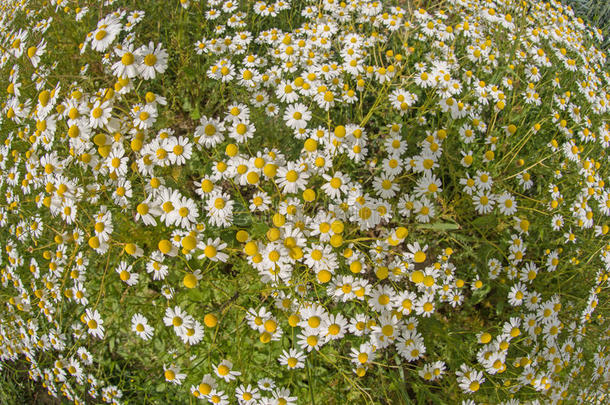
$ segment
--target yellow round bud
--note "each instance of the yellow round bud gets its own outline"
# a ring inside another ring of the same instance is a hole
[[[263,171],[266,176],[270,178],[272,178],[276,176],[277,172],[277,167],[275,164],[269,163],[265,165]]]
[[[279,239],[280,237],[280,230],[277,228],[271,228],[267,231],[266,235],[269,240],[269,241],[273,242]]]
[[[277,227],[280,227],[284,225],[286,221],[286,220],[285,216],[279,213],[277,213],[273,216],[272,220],[273,224]]]
[[[194,250],[197,244],[197,240],[193,236],[189,235],[182,239],[181,244],[184,249],[188,251]]]
[[[245,244],[244,251],[248,256],[253,256],[257,254],[258,252],[258,247],[256,243],[252,241],[251,241]]]
[[[340,247],[343,243],[343,238],[340,234],[336,234],[330,237],[330,243],[333,247],[337,248]]]
[[[172,251],[172,246],[171,241],[163,239],[165,240],[161,240],[158,244],[158,247],[161,252],[165,254],[167,254]]]
[[[239,150],[238,149],[237,145],[233,144],[228,144],[226,147],[225,152],[229,157],[233,157],[237,155]]]
[[[212,328],[216,326],[218,322],[218,319],[216,315],[211,313],[209,313],[204,316],[204,323],[206,327]]]
[[[334,131],[334,135],[339,138],[343,138],[346,134],[346,130],[344,126],[342,125],[338,125],[340,126],[335,127]]]
[[[260,338],[259,338],[261,342],[265,344],[265,343],[269,343],[271,340],[271,335],[270,333],[265,331],[266,332],[261,333]]]
[[[135,254],[137,249],[136,245],[132,243],[127,243],[124,248],[125,252],[131,255],[133,255]]]
[[[255,172],[249,172],[246,177],[248,183],[252,185],[257,184],[259,181],[259,175]]]
[[[491,334],[490,334],[486,332],[480,336],[480,343],[485,344],[489,343],[490,342],[492,338]]]
[[[288,322],[290,326],[294,328],[295,327],[297,326],[300,320],[299,316],[295,314],[291,314],[288,319]]]
[[[198,281],[196,276],[194,274],[190,273],[186,275],[185,275],[183,279],[183,282],[184,286],[190,289],[195,287],[196,286]]]
[[[303,191],[303,197],[306,202],[311,202],[315,200],[316,196],[316,194],[314,190],[310,188],[309,188]]]
[[[304,144],[304,148],[309,152],[312,152],[317,150],[317,141],[311,138],[310,138],[306,140]]]
[[[422,251],[419,251],[415,253],[414,258],[414,262],[417,263],[421,263],[425,261],[426,259],[426,253]]]
[[[325,283],[329,282],[331,280],[332,274],[327,270],[322,270],[317,274],[317,278],[319,282],[324,284]]]
[[[411,275],[411,279],[414,283],[418,284],[423,282],[424,280],[424,275],[422,271],[418,270],[415,270]]]
[[[241,243],[245,242],[249,237],[249,236],[248,232],[244,230],[241,230],[236,233],[236,240]]]
[[[91,248],[95,249],[99,248],[100,244],[100,242],[97,236],[92,236],[94,237],[89,238],[88,243]]]

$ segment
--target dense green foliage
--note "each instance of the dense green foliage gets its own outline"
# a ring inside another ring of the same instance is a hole
[[[595,0],[564,0],[563,3],[571,7],[575,15],[583,19],[594,27],[601,30],[604,40],[599,47],[607,51],[610,47],[610,2]]]

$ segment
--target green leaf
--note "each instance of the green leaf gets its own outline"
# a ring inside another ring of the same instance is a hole
[[[204,297],[203,294],[198,285],[197,287],[193,288],[188,291],[187,295],[189,299],[195,302],[200,302],[204,301]]]
[[[199,105],[196,105],[195,109],[189,113],[190,117],[190,118],[194,120],[198,120],[201,118],[201,114],[199,110]]]
[[[221,231],[220,231],[219,235],[222,241],[223,241],[229,245],[229,246],[233,244],[235,240],[235,230],[230,229],[226,229]],[[239,226],[243,226],[246,227],[247,225],[246,223],[244,226],[243,222],[239,222],[235,221],[236,217],[238,216],[234,217],[234,223]]]
[[[499,300],[496,306],[496,313],[498,316],[502,314],[503,310],[505,305],[503,300]]]
[[[184,110],[189,112],[193,110],[192,106],[189,100],[185,98],[183,101],[182,106],[182,107]]]
[[[495,227],[497,224],[497,217],[494,215],[487,215],[476,218],[472,223],[473,225],[478,228],[489,229],[487,228]]]
[[[253,224],[251,229],[252,231],[252,236],[256,238],[257,237],[259,237],[263,235],[268,231],[269,227],[267,224],[258,222]]]
[[[235,214],[233,220],[234,224],[240,227],[249,227],[252,223],[252,218],[248,207],[244,206],[244,204],[239,200],[234,201],[234,210]],[[231,234],[231,239],[233,236]]]
[[[458,230],[461,228],[458,224],[449,222],[435,222],[437,223],[429,224],[421,224],[417,226],[417,229],[425,229],[439,231],[445,231],[443,232]]]
[[[153,346],[156,352],[159,353],[164,353],[165,351],[165,346],[164,342],[162,338],[157,338],[153,340]]]

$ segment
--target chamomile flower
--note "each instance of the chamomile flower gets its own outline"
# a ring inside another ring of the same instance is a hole
[[[256,129],[253,123],[248,120],[235,120],[232,125],[229,129],[228,133],[230,137],[234,139],[239,143],[244,143],[249,139],[253,138],[255,133]]]
[[[318,331],[309,328],[305,328],[297,337],[297,343],[304,351],[310,352],[313,350],[318,350],[323,343],[323,339],[319,335]]]
[[[181,385],[183,381],[187,376],[185,373],[182,373],[180,367],[174,364],[168,366],[164,365],[163,368],[164,372],[164,376],[166,381],[176,385]]]
[[[93,129],[97,128],[101,128],[107,125],[110,119],[112,107],[109,101],[96,100],[93,105],[89,113],[89,124]]]
[[[168,223],[173,224],[182,228],[188,229],[195,224],[199,216],[199,212],[194,200],[183,196],[181,196],[172,200],[173,208],[174,208],[171,212],[167,214],[166,221]]]
[[[286,124],[289,128],[297,130],[306,127],[309,120],[311,119],[312,115],[305,105],[300,103],[298,103],[289,105],[286,109],[283,117]]]
[[[278,179],[278,185],[282,188],[285,193],[290,194],[295,193],[305,188],[306,182],[309,177],[309,172],[304,171],[300,168],[293,162],[289,162],[287,165],[279,168],[277,173]]]
[[[92,32],[91,41],[92,49],[99,52],[105,52],[122,30],[122,26],[118,18],[112,15],[109,15],[98,22],[97,29]]]
[[[284,350],[282,354],[278,359],[279,363],[283,366],[287,367],[289,369],[295,369],[304,368],[305,365],[304,360],[306,359],[306,355],[301,351],[300,351],[293,348],[289,350]]]
[[[171,137],[164,143],[164,147],[168,152],[168,156],[171,163],[175,165],[182,165],[186,163],[191,158],[192,154],[192,145],[187,137],[179,136],[181,137]]]
[[[139,278],[139,274],[132,272],[132,266],[128,265],[125,261],[121,261],[115,270],[119,274],[119,278],[125,283],[129,286],[132,286],[138,283]]]
[[[394,197],[399,189],[399,185],[394,180],[394,176],[389,175],[385,174],[382,174],[373,180],[373,187],[375,191],[380,198],[387,199]]]
[[[210,195],[206,203],[206,209],[209,215],[208,219],[210,224],[221,227],[226,227],[230,226],[233,220],[233,202],[229,194],[220,192],[216,192]]]
[[[261,399],[261,395],[258,388],[252,387],[249,383],[247,387],[243,384],[236,388],[235,392],[235,396],[240,405],[248,405],[257,403]]]
[[[144,340],[149,340],[152,338],[154,331],[154,327],[150,326],[146,317],[139,313],[137,313],[132,316],[131,323],[131,327],[132,331],[136,333],[137,336]]]
[[[138,72],[136,60],[136,56],[134,54],[134,50],[133,45],[129,44],[124,45],[126,46],[120,46],[115,49],[117,55],[120,59],[112,65],[113,74],[118,77],[123,78],[133,78],[137,76]]]
[[[233,370],[233,363],[226,359],[221,361],[218,365],[214,366],[214,369],[217,376],[222,379],[226,382],[229,382],[236,379],[237,377],[241,375],[241,372]]]
[[[512,194],[505,192],[497,197],[497,205],[501,214],[508,216],[512,216],[516,213],[518,206],[516,200]]]
[[[201,259],[206,258],[214,262],[226,262],[229,256],[225,253],[223,251],[228,245],[220,240],[222,239],[218,238],[213,239],[208,237],[207,242],[200,242],[197,247],[204,252],[199,258]]]
[[[371,292],[370,297],[368,301],[370,307],[378,312],[390,312],[392,309],[394,304],[393,299],[395,294],[392,288],[388,286],[379,286]]]
[[[533,181],[532,181],[530,173],[524,171],[520,173],[517,177],[519,184],[522,186],[523,190],[529,190],[533,185]]]
[[[180,329],[178,335],[184,343],[192,346],[198,344],[203,339],[204,335],[204,330],[203,326],[198,320],[190,319],[186,324],[184,328]]]
[[[417,182],[415,190],[416,195],[420,196],[429,196],[433,197],[442,191],[442,185],[440,180],[433,174],[424,174]]]
[[[168,66],[168,53],[163,47],[161,43],[155,45],[152,41],[147,45],[143,45],[135,51],[135,55],[138,60],[137,63],[137,69],[142,78],[146,80],[154,79],[159,74],[163,74],[166,70]]]
[[[325,337],[326,341],[337,340],[342,339],[347,329],[348,322],[346,318],[339,313],[337,314],[332,314],[325,318],[321,325],[321,334]]]
[[[150,129],[156,121],[158,115],[156,107],[152,104],[148,104],[143,106],[141,104],[134,106],[132,110],[133,123],[136,128],[143,130]]]
[[[200,145],[206,148],[213,148],[224,140],[224,136],[223,133],[225,130],[224,124],[220,121],[216,119],[203,116],[200,120],[200,125],[195,130],[195,141]]]
[[[157,223],[154,217],[161,215],[162,210],[154,203],[150,197],[144,201],[143,201],[136,206],[135,221],[141,220],[144,224],[149,225],[155,226]]]
[[[101,340],[104,336],[105,330],[103,326],[103,320],[101,316],[97,310],[86,309],[86,311],[83,319],[88,329],[88,333]]]
[[[323,177],[326,181],[321,188],[330,198],[338,199],[348,191],[349,187],[349,178],[341,172],[337,171],[332,175],[323,174]]]
[[[555,214],[551,219],[551,225],[553,229],[553,230],[558,231],[563,227],[564,221],[563,216],[560,214]]]
[[[476,210],[479,214],[486,214],[492,211],[494,207],[495,203],[495,196],[489,193],[485,192],[481,192],[476,194],[473,198],[473,202]]]
[[[252,211],[258,211],[265,212],[270,208],[271,200],[270,196],[265,192],[259,191],[254,193],[250,201],[249,208]]]
[[[436,214],[436,209],[432,201],[425,197],[423,197],[415,201],[413,207],[413,211],[416,215],[417,222],[426,223],[430,222],[431,218],[434,218]]]
[[[41,57],[44,55],[46,48],[46,42],[44,38],[36,45],[29,47],[27,50],[27,55],[31,62],[34,68],[37,68],[40,62]]]
[[[455,372],[458,377],[458,383],[463,392],[468,393],[472,393],[477,392],[480,388],[481,384],[485,383],[485,378],[483,377],[483,373],[475,370],[469,367],[464,364],[462,364],[459,371]]]
[[[128,157],[124,153],[124,149],[121,147],[114,147],[108,156],[105,160],[105,163],[108,167],[110,172],[115,174],[120,177],[121,177],[127,174],[127,167]]]
[[[187,313],[182,310],[178,305],[173,308],[169,307],[166,309],[163,321],[166,326],[172,326],[177,329],[183,328],[186,321],[188,321],[190,317]]]
[[[402,333],[402,335],[397,338],[395,344],[399,355],[409,362],[416,361],[423,357],[426,352],[426,348],[422,336],[414,330],[407,330]]]

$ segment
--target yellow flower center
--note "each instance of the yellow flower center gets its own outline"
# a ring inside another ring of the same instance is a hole
[[[296,182],[298,179],[298,174],[295,170],[291,170],[286,173],[286,180],[290,182]]]
[[[133,64],[135,59],[133,54],[129,52],[127,52],[122,56],[121,61],[123,65],[128,66]]]
[[[313,316],[308,319],[308,325],[313,328],[315,328],[319,327],[321,321],[319,317],[317,316]]]
[[[236,132],[240,135],[244,135],[247,131],[247,127],[245,124],[241,123],[236,126]]]
[[[216,127],[214,125],[210,124],[209,124],[205,126],[204,131],[207,136],[211,136],[215,135],[216,131]]]
[[[312,335],[307,337],[307,343],[308,345],[313,347],[317,345],[318,341],[318,339],[316,336]]]
[[[421,263],[425,261],[426,259],[426,253],[422,251],[419,251],[415,253],[414,258],[414,262],[417,263]]]
[[[107,33],[105,30],[100,30],[96,33],[95,38],[97,41],[101,41],[102,39],[106,37]]]
[[[209,245],[205,247],[204,252],[204,253],[206,257],[211,258],[215,257],[217,254],[217,250],[215,246]]]
[[[148,54],[144,59],[144,63],[148,66],[153,66],[155,65],[157,61],[157,57],[153,54]]]

